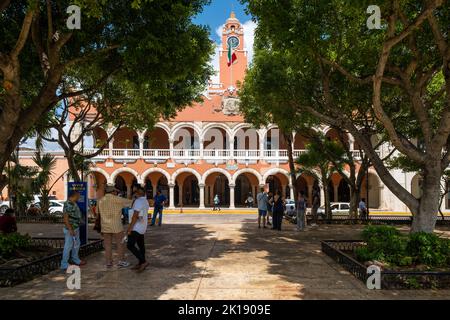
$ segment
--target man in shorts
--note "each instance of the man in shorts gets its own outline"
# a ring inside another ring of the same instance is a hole
[[[266,192],[265,191],[264,187],[260,188],[260,192],[257,196],[258,212],[258,224],[259,230],[261,227],[261,218],[263,221],[263,227],[265,230],[266,226],[266,219],[268,208],[268,197]]]

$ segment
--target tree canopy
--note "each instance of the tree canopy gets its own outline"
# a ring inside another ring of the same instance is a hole
[[[439,202],[437,196],[441,177],[450,160],[450,50],[448,35],[448,28],[450,24],[450,9],[447,1],[377,1],[381,11],[381,29],[369,29],[367,25],[369,1],[347,1],[343,0],[317,1],[296,0],[274,1],[246,0],[249,12],[254,16],[258,23],[256,42],[256,58],[248,77],[260,87],[253,91],[257,103],[282,95],[287,105],[292,106],[299,113],[308,114],[322,122],[350,132],[369,158],[386,186],[412,210],[414,217],[413,231],[433,231]],[[374,142],[374,134],[378,137],[377,141],[386,139],[399,156],[405,156],[423,170],[425,196],[418,200],[392,176],[384,160],[375,148],[380,144]]]
[[[19,0],[2,2],[0,9],[0,84],[0,159],[0,170],[2,170],[11,153],[26,134],[64,99],[90,96],[97,103],[106,107],[102,109],[102,116],[112,123],[124,122],[131,128],[150,127],[162,117],[168,118],[175,115],[177,111],[199,98],[199,94],[207,83],[212,71],[208,63],[212,52],[212,45],[207,27],[194,25],[191,18],[201,11],[207,0],[195,0],[191,1],[177,0],[92,1],[88,0],[68,1]],[[69,30],[66,24],[69,15],[66,10],[72,3],[81,7],[81,29]]]

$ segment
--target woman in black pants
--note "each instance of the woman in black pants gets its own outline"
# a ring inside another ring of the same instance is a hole
[[[273,202],[273,229],[281,231],[282,222],[284,213],[284,203],[280,191],[277,191],[274,197]]]

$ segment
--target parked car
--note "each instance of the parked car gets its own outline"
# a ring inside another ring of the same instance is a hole
[[[290,199],[286,199],[285,202],[285,214],[290,217],[296,216],[296,205],[294,200]]]
[[[350,203],[346,202],[341,202],[337,203],[331,203],[331,209],[332,215],[349,215],[350,211]],[[325,215],[325,206],[323,206],[318,209],[318,215],[322,216],[324,219]]]
[[[49,203],[50,204],[49,209],[49,214],[55,216],[61,217],[63,216],[63,212],[64,204],[54,200],[50,200]],[[40,208],[40,202],[36,203],[35,202],[36,207]]]
[[[10,202],[8,201],[2,201],[4,202],[0,202],[0,215],[3,215],[4,214],[6,210],[10,208]]]

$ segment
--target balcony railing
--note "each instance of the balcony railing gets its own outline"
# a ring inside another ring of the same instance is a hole
[[[283,162],[288,162],[288,150],[229,150],[207,149],[203,150],[197,149],[146,149],[142,150],[136,149],[105,149],[95,158],[102,159],[109,159],[132,160],[136,159],[153,160],[166,161],[172,158],[174,160],[197,160],[204,159],[208,161],[217,160],[227,160],[231,159],[244,161],[256,161],[261,160]],[[294,150],[293,153],[294,159],[307,152],[306,150]],[[360,151],[352,151],[354,159],[361,159],[364,153]],[[85,149],[85,155],[91,155],[99,150],[94,149]]]

